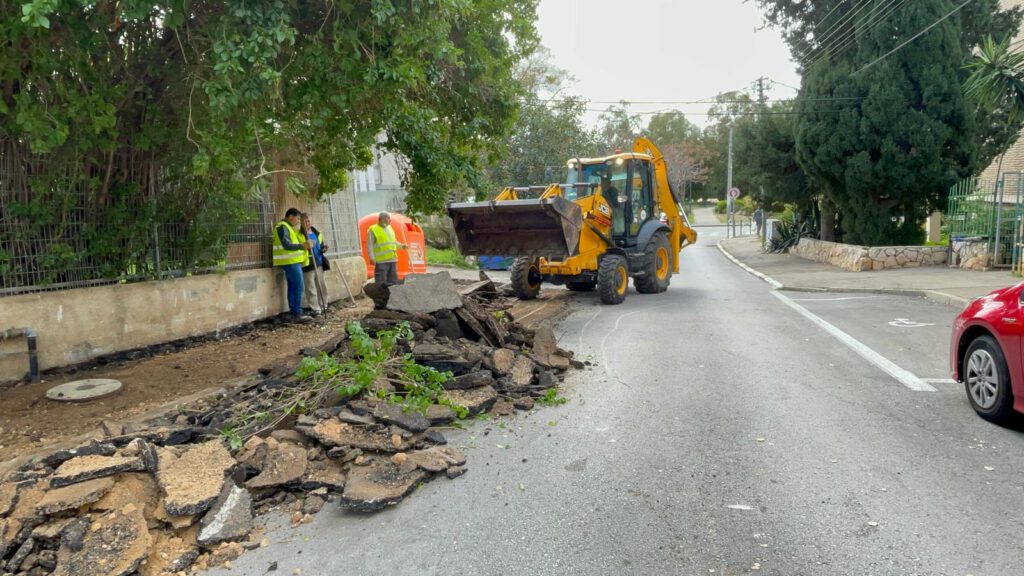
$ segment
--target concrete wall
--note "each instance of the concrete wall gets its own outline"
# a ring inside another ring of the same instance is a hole
[[[798,245],[790,249],[789,253],[807,259],[825,263],[850,271],[864,271],[944,265],[947,260],[947,250],[945,246],[916,246],[870,247],[852,245],[802,238]]]
[[[256,269],[167,280],[74,289],[0,298],[0,332],[9,328],[31,327],[37,330],[40,368],[45,369],[82,362],[108,354],[214,332],[281,313],[287,309],[283,274],[273,269]],[[347,296],[341,273],[358,298],[366,276],[365,264],[359,256],[332,260],[332,270],[326,273],[330,300],[335,301]],[[27,373],[27,355],[15,356],[0,356],[0,382],[19,379]],[[24,351],[26,344],[23,337],[0,342],[0,352]]]

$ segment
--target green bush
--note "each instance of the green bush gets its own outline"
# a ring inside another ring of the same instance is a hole
[[[714,211],[717,214],[725,214],[727,210],[727,200],[723,199],[719,200],[715,206]]]
[[[431,265],[453,266],[465,269],[475,269],[475,266],[467,262],[466,258],[456,249],[439,249],[427,246],[427,263]]]

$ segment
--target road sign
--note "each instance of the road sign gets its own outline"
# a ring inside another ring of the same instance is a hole
[[[738,198],[740,195],[740,189],[734,187],[729,190],[729,196],[734,199]]]

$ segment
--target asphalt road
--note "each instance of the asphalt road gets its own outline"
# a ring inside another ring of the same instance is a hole
[[[271,561],[279,563],[277,574],[330,575],[360,574],[599,575],[851,574],[998,575],[1024,574],[1024,433],[986,423],[973,414],[960,386],[945,382],[948,329],[957,310],[910,297],[785,292],[781,300],[768,286],[729,262],[714,246],[719,229],[703,229],[699,244],[683,252],[683,271],[666,294],[646,296],[631,291],[623,306],[601,306],[594,295],[579,298],[579,310],[560,326],[561,343],[597,365],[567,382],[568,404],[504,422],[478,422],[468,431],[448,434],[452,443],[467,450],[470,471],[461,479],[432,481],[397,507],[366,517],[328,506],[310,526],[271,528],[271,547],[247,553],[221,574],[264,574]],[[935,389],[917,392],[892,375],[894,366]]]

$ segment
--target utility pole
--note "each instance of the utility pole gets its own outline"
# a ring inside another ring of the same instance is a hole
[[[733,143],[734,121],[730,118],[728,141],[728,152],[727,175],[726,191],[727,205],[727,235],[729,235],[731,229],[731,237],[735,236],[734,202],[731,194],[733,173]]]
[[[767,102],[766,89],[766,82],[771,80],[765,77],[761,77],[756,80],[758,96],[758,102],[762,110],[765,107]]]

